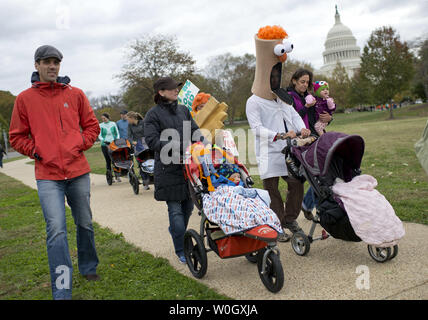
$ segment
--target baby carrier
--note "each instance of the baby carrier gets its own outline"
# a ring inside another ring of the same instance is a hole
[[[259,275],[266,288],[272,292],[278,292],[282,288],[284,279],[283,270],[279,257],[279,250],[276,244],[278,232],[268,225],[259,225],[255,227],[230,234],[225,234],[219,226],[208,219],[204,212],[203,203],[204,194],[214,191],[217,184],[222,176],[217,173],[220,164],[225,162],[238,166],[242,182],[245,188],[250,188],[253,182],[245,166],[241,163],[232,154],[215,146],[211,149],[206,148],[202,143],[198,142],[188,147],[185,157],[185,175],[188,181],[191,197],[201,216],[200,229],[199,233],[191,229],[187,230],[184,237],[184,252],[190,272],[197,278],[202,278],[207,272],[207,252],[214,251],[221,259],[244,256],[252,263],[257,263]],[[207,248],[204,244],[206,238]]]
[[[291,239],[293,250],[299,255],[306,255],[309,251],[311,243],[316,240],[325,240],[330,234],[333,238],[349,241],[358,242],[363,240],[356,233],[354,229],[357,223],[352,224],[349,217],[342,199],[332,190],[337,190],[338,182],[348,183],[358,180],[361,173],[360,167],[364,152],[364,139],[357,135],[349,135],[337,132],[327,132],[309,146],[297,146],[298,139],[289,139],[283,151],[286,157],[286,162],[290,173],[302,181],[307,180],[313,189],[318,201],[317,212],[307,237],[303,232],[296,232]],[[378,262],[384,262],[394,258],[399,251],[395,241],[393,246],[377,245],[368,244],[368,250],[371,257]],[[321,237],[313,239],[316,224],[320,224],[324,229]],[[401,222],[393,213],[396,223],[398,229],[402,228]],[[369,216],[374,217],[380,213],[370,211]],[[370,217],[365,217],[366,221],[370,221]],[[361,202],[360,206],[368,205]]]

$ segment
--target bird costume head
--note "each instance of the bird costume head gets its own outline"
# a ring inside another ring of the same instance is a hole
[[[288,35],[282,27],[278,26],[267,26],[260,29],[255,36],[256,56],[256,66],[255,77],[252,88],[252,93],[264,99],[272,100],[276,98],[276,96],[273,91],[280,88],[281,84],[282,66],[287,58],[287,53],[290,53],[293,49],[293,45],[284,39],[288,38]]]

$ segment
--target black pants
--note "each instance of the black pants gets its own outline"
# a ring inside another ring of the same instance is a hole
[[[111,166],[112,161],[108,152],[108,146],[104,145],[102,145],[101,148],[103,154],[106,162],[106,169],[111,171],[112,167]]]

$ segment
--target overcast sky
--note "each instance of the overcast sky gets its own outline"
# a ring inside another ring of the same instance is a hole
[[[30,76],[34,68],[34,52],[39,45],[50,44],[55,46],[64,54],[60,75],[69,75],[72,84],[95,96],[120,93],[120,82],[113,77],[119,73],[126,57],[127,47],[131,41],[147,33],[176,35],[180,50],[189,52],[197,62],[198,68],[203,69],[210,57],[229,52],[234,55],[255,54],[253,37],[260,27],[267,25],[280,25],[286,30],[295,48],[289,57],[309,62],[316,68],[321,68],[323,61],[322,54],[327,34],[334,24],[335,4],[337,4],[342,23],[350,28],[357,40],[357,44],[362,49],[373,30],[387,24],[396,29],[402,40],[409,41],[428,34],[428,0],[334,0],[306,0],[183,0],[179,1],[153,0],[105,0],[101,1],[61,0],[0,0],[0,90],[10,91],[15,95],[30,86]]]

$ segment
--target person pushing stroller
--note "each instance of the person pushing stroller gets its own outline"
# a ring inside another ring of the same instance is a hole
[[[128,130],[128,138],[133,146],[135,151],[136,156],[141,152],[148,148],[145,142],[144,135],[144,119],[142,115],[138,113],[133,111],[129,111],[126,116],[129,123]],[[149,185],[150,179],[149,175],[140,169],[140,175],[143,181],[143,186],[145,190],[150,190]]]

